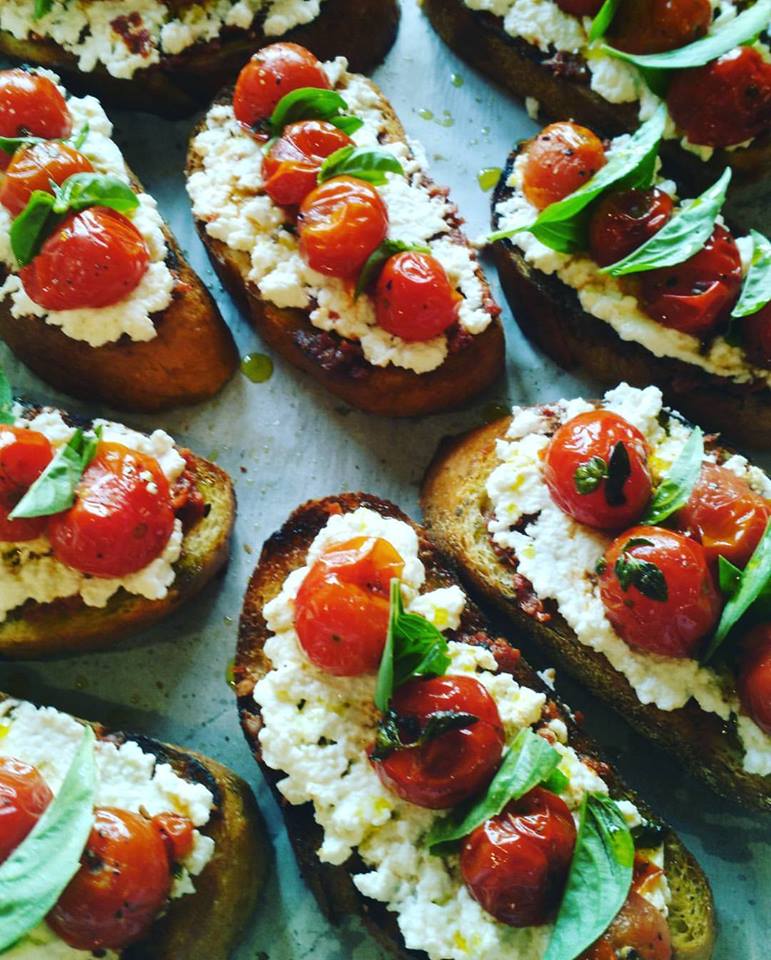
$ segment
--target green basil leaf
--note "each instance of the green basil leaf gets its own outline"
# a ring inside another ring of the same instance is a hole
[[[574,474],[574,485],[577,492],[582,495],[590,494],[596,490],[607,476],[608,472],[608,467],[604,459],[598,456],[593,456],[587,461],[579,465]]]
[[[382,760],[396,750],[416,749],[448,732],[469,727],[478,722],[479,718],[472,714],[451,710],[434,712],[428,715],[422,730],[416,717],[401,717],[392,709],[388,709],[378,727],[375,742],[375,747],[371,754],[372,760]],[[401,728],[406,728],[409,734],[406,741],[402,739]]]
[[[329,121],[338,118],[349,108],[342,95],[333,90],[309,87],[295,89],[287,94],[279,101],[270,118],[269,125],[271,134],[278,137],[286,125],[301,120],[316,119]]]
[[[480,797],[465,813],[458,813],[436,821],[425,839],[425,844],[433,854],[445,852],[448,846],[465,837],[485,821],[499,814],[510,801],[518,799],[554,774],[560,761],[560,754],[541,737],[529,728],[524,728],[519,733],[506,753],[500,766],[484,796]]]
[[[608,463],[608,469],[605,488],[605,499],[609,506],[622,506],[626,501],[623,488],[631,473],[631,466],[627,449],[624,443],[620,441],[615,444]]]
[[[334,177],[346,175],[378,185],[387,183],[387,173],[404,174],[402,166],[396,157],[388,151],[365,147],[346,146],[336,151],[324,160],[318,174],[318,182],[322,183]]]
[[[11,248],[18,264],[22,267],[30,263],[38,253],[48,234],[51,226],[57,220],[53,213],[54,197],[45,191],[34,190],[25,208],[12,222],[10,230]]]
[[[115,176],[90,173],[78,173],[67,178],[55,192],[54,213],[62,214],[72,211],[76,212],[96,205],[108,207],[122,213],[130,212],[138,207],[139,201],[137,196],[129,185]]]
[[[16,422],[12,412],[13,404],[13,395],[11,386],[3,368],[0,365],[0,424],[12,424]]]
[[[342,115],[329,119],[330,123],[350,136],[361,128],[364,124],[363,120],[353,115]]]
[[[86,120],[83,126],[77,135],[72,141],[72,145],[75,150],[80,150],[88,137],[90,130],[90,124]]]
[[[617,276],[646,271],[682,263],[700,250],[712,234],[716,219],[723,205],[732,170],[727,167],[719,180],[698,197],[684,204],[661,229],[640,246],[621,260],[600,269],[600,273],[607,273]]]
[[[606,0],[593,19],[588,37],[590,43],[596,41],[605,35],[616,14],[620,0]]]
[[[754,314],[771,301],[771,242],[764,236],[756,230],[752,230],[753,250],[750,267],[744,282],[739,300],[731,312],[731,316],[738,318]]]
[[[742,570],[729,561],[724,556],[720,555],[718,559],[719,587],[722,593],[730,596],[737,592],[742,576]]]
[[[53,5],[53,0],[35,0],[33,16],[33,20],[38,20],[48,13],[49,13]]]
[[[652,562],[631,555],[628,551],[635,546],[652,546],[651,542],[642,538],[632,538],[625,545],[623,551],[616,561],[614,571],[624,592],[628,591],[631,586],[635,586],[640,593],[649,598],[661,602],[666,602],[668,598],[668,589],[666,579],[660,568]]]
[[[569,779],[559,768],[555,768],[549,776],[541,782],[544,787],[554,793],[561,794],[566,791],[570,783]]]
[[[21,147],[26,146],[30,146],[50,141],[43,138],[31,136],[5,137],[0,136],[0,150],[11,155],[12,155]]]
[[[80,743],[59,791],[29,834],[0,867],[0,952],[6,950],[44,919],[76,872],[92,827],[96,782],[94,750],[95,736],[90,727],[86,726]]]
[[[574,960],[603,934],[623,906],[632,884],[634,855],[634,844],[630,831],[618,806],[612,799],[598,795],[587,795],[581,808],[579,829],[566,887],[544,960]]]
[[[687,502],[700,475],[704,457],[703,433],[699,427],[694,427],[680,453],[661,482],[657,487],[641,523],[657,525],[682,508]]]
[[[398,253],[413,251],[417,252],[430,253],[430,248],[424,245],[407,243],[403,241],[387,239],[372,253],[365,263],[358,278],[353,299],[357,299],[361,294],[373,284],[388,259]]]
[[[85,470],[94,458],[101,434],[101,427],[92,434],[86,434],[79,428],[75,432],[69,442],[60,448],[47,467],[32,485],[24,496],[9,514],[10,519],[30,518],[54,515],[70,508],[75,500],[75,492]]]

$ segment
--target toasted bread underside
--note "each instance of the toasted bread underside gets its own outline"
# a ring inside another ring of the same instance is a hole
[[[191,782],[200,783],[209,789],[216,800],[210,821],[201,831],[215,841],[215,853],[202,873],[194,879],[195,893],[172,901],[166,914],[153,925],[151,938],[120,952],[123,960],[228,960],[255,909],[271,855],[261,816],[250,787],[230,770],[216,761],[195,752],[182,750],[147,737],[111,731],[99,723],[89,723],[97,736],[119,744],[129,740],[138,743],[142,750],[155,756],[159,763],[169,763],[178,775]],[[0,703],[9,696],[0,692]]]
[[[74,91],[93,93],[106,102],[121,108],[143,110],[171,118],[187,116],[211,99],[221,87],[230,82],[254,52],[265,45],[279,41],[292,41],[310,49],[322,60],[345,54],[354,70],[368,72],[383,59],[395,40],[399,19],[399,0],[324,0],[321,14],[315,20],[280,37],[266,37],[259,26],[250,32],[230,30],[220,39],[199,43],[175,56],[166,56],[158,63],[138,72],[130,79],[114,78],[101,64],[88,73],[78,70],[77,59],[48,38],[17,40],[9,33],[0,31],[0,53],[25,62],[41,65],[58,72]]]
[[[675,755],[684,766],[722,795],[762,810],[771,811],[771,778],[747,773],[742,766],[743,753],[737,734],[714,714],[702,711],[692,699],[684,708],[664,712],[652,704],[643,705],[625,677],[611,666],[605,656],[580,643],[569,626],[558,613],[547,623],[541,623],[521,609],[515,589],[512,568],[500,559],[491,546],[487,531],[490,504],[486,494],[486,480],[498,463],[495,441],[504,435],[511,420],[507,417],[443,443],[426,475],[422,492],[422,504],[428,529],[439,544],[455,562],[472,591],[495,605],[504,613],[529,650],[570,673],[621,714],[636,729]]]
[[[350,914],[360,917],[378,942],[402,960],[425,960],[425,954],[406,949],[393,915],[380,904],[363,898],[352,883],[351,875],[366,868],[354,855],[344,867],[321,863],[315,854],[322,840],[322,831],[314,819],[312,805],[291,806],[276,787],[283,775],[263,764],[258,736],[261,726],[260,710],[253,697],[254,686],[271,668],[263,650],[269,632],[262,615],[263,605],[278,594],[287,575],[303,563],[312,540],[334,513],[349,512],[362,506],[411,524],[411,520],[392,504],[366,494],[345,494],[307,503],[295,511],[281,529],[266,542],[247,591],[241,619],[235,673],[240,719],[247,740],[279,804],[303,874],[326,915],[335,923]],[[714,912],[710,889],[703,872],[673,832],[666,831],[666,869],[673,895],[669,920],[673,938],[675,960],[709,960],[714,938]],[[597,758],[599,749],[575,724],[566,710],[524,660],[507,665],[518,682],[548,694],[568,726],[571,744],[582,754]],[[412,523],[419,537],[420,557],[426,567],[426,585],[430,590],[459,582],[447,562],[420,527]],[[495,637],[480,610],[469,601],[456,635],[479,642],[478,632],[483,632],[492,643],[507,644]],[[644,803],[631,794],[612,769],[606,779],[614,796],[632,798],[645,813]]]
[[[216,464],[192,455],[189,463],[195,479],[195,486],[205,501],[208,513],[184,535],[181,555],[174,567],[176,576],[165,599],[153,601],[119,590],[103,608],[87,607],[79,597],[63,599],[44,604],[30,601],[8,615],[0,625],[0,658],[32,658],[85,653],[92,650],[112,648],[116,641],[145,628],[166,616],[201,590],[225,564],[228,556],[230,536],[235,518],[235,496],[231,480]]]

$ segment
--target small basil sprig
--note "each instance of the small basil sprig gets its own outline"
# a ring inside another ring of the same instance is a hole
[[[395,750],[417,749],[448,732],[473,726],[480,719],[475,715],[454,710],[438,711],[427,715],[421,730],[420,722],[413,716],[401,716],[389,708],[378,727],[374,748],[370,755],[372,760],[382,760]],[[402,738],[402,731],[406,732],[406,740]]]
[[[403,167],[396,157],[388,151],[365,147],[357,147],[349,145],[334,152],[323,161],[317,177],[319,184],[338,176],[350,176],[377,185],[384,185],[387,181],[386,173],[404,174]]]
[[[0,867],[0,953],[9,948],[44,919],[76,872],[92,827],[96,780],[94,749],[95,737],[90,727],[86,726],[80,743],[60,789],[29,834]]]
[[[605,498],[608,506],[619,506],[625,502],[623,488],[631,472],[631,465],[625,444],[620,441],[614,445],[608,463],[601,456],[594,456],[577,468],[574,475],[574,485],[577,492],[582,495],[590,494],[598,489],[603,480],[605,481]]]
[[[314,119],[328,121],[349,135],[364,126],[362,120],[346,113],[349,105],[340,94],[333,90],[309,87],[296,89],[285,95],[276,106],[268,122],[270,136],[279,136],[286,125],[297,121]]]
[[[618,276],[651,270],[682,263],[703,248],[713,231],[716,220],[725,200],[727,188],[731,178],[731,168],[726,168],[720,179],[698,197],[684,204],[661,229],[640,246],[621,260],[606,267],[600,268],[600,272]]]
[[[0,365],[0,424],[12,424],[16,422],[12,412],[13,404],[13,395],[10,383],[2,367]]]
[[[633,880],[634,842],[623,815],[615,801],[605,796],[588,794],[581,807],[578,834],[565,891],[546,952],[543,960],[574,960],[603,934],[626,901]]]
[[[592,22],[588,37],[589,41],[593,42],[605,35],[614,18],[621,0],[605,0],[605,1],[595,16]]]
[[[373,284],[388,259],[401,252],[415,252],[430,253],[430,248],[424,245],[407,243],[403,241],[387,239],[381,243],[369,257],[365,263],[358,278],[353,299],[358,299],[361,294]]]
[[[661,482],[657,487],[641,523],[657,525],[685,506],[700,475],[704,457],[703,433],[699,427],[694,427],[680,453]]]
[[[69,140],[40,138],[35,136],[0,137],[0,151],[13,155],[16,151],[22,147],[26,147],[33,146],[45,143],[70,143],[75,150],[79,150],[87,138],[91,126],[86,121],[77,136]]]
[[[751,234],[753,241],[753,252],[749,270],[744,282],[739,300],[731,311],[731,316],[735,318],[741,318],[755,313],[764,307],[771,299],[771,242],[762,234],[752,229]]]
[[[33,15],[33,20],[38,20],[48,13],[49,13],[53,5],[53,0],[35,0]]]
[[[443,854],[456,842],[469,834],[487,820],[499,814],[510,801],[518,799],[557,772],[560,756],[545,740],[529,728],[523,728],[507,751],[497,772],[485,793],[466,810],[435,821],[424,842],[432,854]]]
[[[665,603],[668,598],[668,589],[666,579],[660,568],[652,562],[634,556],[629,551],[636,546],[653,546],[652,541],[642,537],[633,537],[624,545],[623,549],[614,566],[614,571],[624,592],[628,591],[631,586],[635,586],[639,592],[650,599]]]

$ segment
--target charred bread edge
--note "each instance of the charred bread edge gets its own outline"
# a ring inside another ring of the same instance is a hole
[[[303,874],[328,919],[338,924],[344,915],[353,914],[361,918],[376,941],[402,960],[426,960],[425,953],[406,949],[395,919],[382,904],[362,897],[352,883],[351,875],[366,869],[354,854],[346,867],[321,863],[316,856],[323,832],[314,819],[312,804],[292,807],[276,788],[283,775],[263,764],[258,736],[261,725],[260,710],[252,695],[255,684],[271,667],[262,649],[269,632],[262,615],[264,604],[278,593],[288,572],[304,563],[310,543],[332,514],[366,507],[410,524],[419,535],[419,555],[426,567],[427,583],[431,588],[459,583],[444,555],[430,542],[424,529],[414,523],[393,504],[363,493],[350,493],[309,502],[295,510],[280,530],[267,539],[247,590],[240,625],[235,675],[238,709],[244,734],[265,778],[281,808],[292,844]],[[714,939],[714,909],[709,885],[700,867],[669,828],[665,838],[666,868],[673,894],[670,916],[679,918],[671,926],[676,945],[675,960],[709,960]],[[568,727],[570,743],[580,752],[593,758],[599,757],[597,747],[577,726],[571,713],[522,659],[512,672],[518,681],[544,693],[556,703]],[[469,598],[458,633],[464,635],[491,629],[478,607]],[[605,778],[615,796],[633,798],[643,813],[648,812],[644,803],[631,793],[612,768]],[[688,941],[689,922],[698,928],[696,941]]]

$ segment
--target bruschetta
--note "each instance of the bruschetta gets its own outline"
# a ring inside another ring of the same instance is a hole
[[[137,0],[133,3],[114,0],[11,0],[0,4],[0,53],[59,72],[73,89],[94,94],[112,105],[175,117],[188,116],[214,96],[219,89],[231,80],[256,50],[280,38],[305,45],[325,60],[343,52],[360,71],[368,72],[385,56],[396,36],[399,18],[398,0]]]
[[[624,134],[606,145],[591,131],[570,122],[553,123],[511,154],[493,197],[494,257],[515,317],[527,336],[565,368],[580,367],[609,386],[623,379],[637,386],[660,385],[670,403],[692,419],[749,447],[768,447],[771,442],[771,243],[756,230],[745,236],[730,230],[720,214],[729,176],[728,170],[695,201],[678,198],[675,184],[654,173],[657,133],[663,119],[659,112],[630,138]]]
[[[655,823],[641,801],[630,793],[576,725],[572,714],[507,641],[496,635],[425,534],[392,504],[364,494],[347,494],[305,504],[266,543],[247,592],[241,622],[235,677],[242,724],[248,741],[278,799],[303,872],[326,914],[335,920],[357,913],[380,944],[404,960],[484,960],[632,956],[705,959],[713,952],[713,907],[705,876],[671,830]],[[596,805],[607,813],[627,867],[612,894],[590,866],[582,884],[586,906],[569,918],[579,882],[565,878],[594,827],[586,823]],[[584,825],[577,841],[575,821]]]
[[[235,512],[234,491],[229,477],[217,466],[176,445],[170,436],[159,428],[148,436],[112,421],[96,420],[87,425],[52,408],[16,405],[0,411],[0,657],[23,658],[79,653],[113,647],[117,640],[157,621],[202,589],[226,563]]]
[[[87,723],[61,711],[0,694],[0,787],[4,801],[0,831],[0,886],[4,892],[0,934],[0,951],[10,960],[22,957],[123,960],[228,960],[255,908],[269,857],[269,848],[257,806],[247,785],[219,762],[145,737],[114,731],[96,723]]]
[[[41,378],[67,393],[134,411],[153,411],[212,398],[236,370],[238,359],[232,336],[210,294],[186,261],[159,213],[154,199],[143,191],[112,138],[112,126],[96,98],[69,96],[55,75],[43,70],[0,70],[0,337]]]
[[[662,406],[662,395],[655,386],[640,390],[621,383],[597,403],[577,399],[512,410],[513,414],[447,443],[440,450],[425,478],[422,500],[428,527],[440,546],[457,562],[471,586],[503,611],[536,651],[570,672],[644,734],[674,754],[683,765],[723,795],[762,810],[771,811],[771,648],[762,600],[751,605],[767,586],[769,530],[771,483],[765,473]]]
[[[269,345],[340,398],[370,413],[410,417],[461,405],[492,382],[502,370],[504,349],[499,313],[474,252],[460,231],[461,221],[445,190],[429,180],[423,149],[409,139],[388,103],[373,82],[349,71],[342,57],[322,64],[310,52],[276,43],[257,54],[243,70],[234,89],[221,94],[192,136],[188,164],[188,188],[198,229],[220,278]]]

